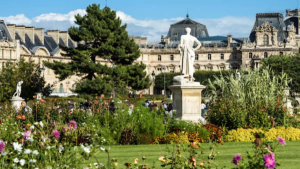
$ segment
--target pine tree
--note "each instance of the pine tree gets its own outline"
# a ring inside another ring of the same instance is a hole
[[[81,76],[81,80],[77,84],[74,92],[84,94],[99,95],[103,93],[108,93],[112,91],[113,87],[118,88],[130,87],[135,90],[141,90],[149,87],[151,83],[149,78],[146,74],[145,70],[146,66],[142,63],[133,63],[140,55],[139,48],[129,36],[126,30],[126,24],[122,25],[120,18],[116,16],[116,12],[107,7],[100,9],[100,5],[93,4],[93,5],[88,6],[86,10],[87,14],[83,16],[77,15],[75,17],[76,21],[75,22],[78,26],[69,28],[69,34],[72,39],[78,42],[82,42],[75,48],[60,47],[67,53],[63,57],[69,57],[72,62],[66,63],[55,61],[53,63],[45,62],[45,66],[54,70],[54,74],[58,75],[59,80],[63,80],[73,75]],[[108,64],[101,64],[98,60],[107,61]]]

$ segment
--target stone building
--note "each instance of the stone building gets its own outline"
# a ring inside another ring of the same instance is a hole
[[[149,74],[155,73],[156,75],[165,72],[180,72],[179,65],[180,56],[179,47],[181,35],[185,34],[185,28],[189,26],[192,30],[192,35],[198,38],[202,45],[200,49],[196,51],[196,56],[194,66],[196,70],[210,70],[215,71],[233,69],[241,69],[246,70],[250,68],[259,68],[260,60],[275,55],[287,55],[299,52],[300,39],[299,30],[299,22],[300,14],[298,9],[294,10],[287,10],[285,19],[281,13],[258,13],[253,28],[248,37],[242,38],[235,38],[230,35],[226,36],[209,36],[206,26],[190,19],[188,16],[183,20],[171,25],[167,36],[162,36],[159,42],[148,42],[146,37],[141,37],[131,36],[140,47],[141,55],[135,62],[142,62],[147,65],[146,72]],[[66,32],[55,30],[45,32],[44,29],[38,28],[21,26],[10,24],[6,25],[4,21],[0,21],[0,63],[3,67],[6,61],[10,60],[16,61],[23,57],[28,60],[33,60],[43,68],[42,61],[46,60],[50,62],[54,60],[64,62],[68,62],[71,60],[62,56],[63,51],[59,49],[58,44],[72,48],[78,44],[72,40]],[[75,81],[79,78],[74,76],[63,81],[58,81],[55,76],[52,70],[46,68],[44,73],[47,83],[55,85],[53,95],[58,95],[62,96],[72,94],[69,89],[75,87]],[[148,89],[143,90],[143,93],[148,94],[156,93],[161,95],[162,91],[153,91],[153,85]],[[104,64],[109,64],[106,60],[97,60]]]

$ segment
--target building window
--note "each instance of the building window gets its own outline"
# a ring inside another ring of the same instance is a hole
[[[174,56],[172,55],[170,55],[170,60],[173,61],[174,60]]]
[[[64,90],[62,82],[60,85],[59,92],[60,93],[64,93]]]
[[[174,67],[172,67],[168,69],[171,71],[169,72],[174,73],[175,71]]]
[[[161,61],[161,55],[158,55],[158,61]]]
[[[236,54],[234,54],[233,57],[234,60],[238,59],[237,58]]]
[[[162,72],[162,68],[157,68],[157,74],[160,74]]]
[[[265,34],[263,38],[263,44],[266,46],[270,45],[269,44],[269,36]]]
[[[211,54],[208,54],[208,60],[211,60]]]
[[[10,50],[10,59],[12,59],[12,50]]]
[[[252,53],[249,53],[249,58],[252,59]]]
[[[220,70],[225,70],[225,68],[224,67],[220,67]]]
[[[199,56],[196,54],[195,56],[195,60],[199,60]]]
[[[221,54],[221,60],[224,60],[224,54]]]
[[[280,52],[280,56],[284,55],[283,54],[283,52]]]
[[[264,54],[264,58],[268,58],[268,53],[266,51]]]
[[[2,49],[2,58],[4,58],[4,49]]]

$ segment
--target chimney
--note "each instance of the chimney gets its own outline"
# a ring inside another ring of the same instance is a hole
[[[68,43],[69,35],[67,31],[60,31],[59,34],[60,38],[62,39],[66,46],[68,46]]]
[[[35,31],[35,35],[37,35],[39,39],[42,43],[43,45],[44,43],[44,29],[42,28],[35,28],[34,33]]]
[[[230,45],[232,42],[232,35],[228,35],[227,37],[228,41],[228,47],[230,47]]]
[[[27,34],[33,44],[35,44],[34,37],[34,27],[25,27],[25,34]]]
[[[7,27],[9,31],[11,36],[12,36],[13,42],[15,39],[15,24],[7,24]]]
[[[15,33],[19,33],[18,34],[23,42],[25,42],[25,26],[23,25],[16,25],[15,28]]]
[[[59,44],[59,30],[48,30],[47,33],[48,35],[52,36],[52,37],[57,44]]]

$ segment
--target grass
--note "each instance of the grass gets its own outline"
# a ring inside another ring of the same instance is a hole
[[[161,168],[161,162],[157,159],[161,156],[165,155],[169,155],[169,158],[171,153],[167,153],[167,147],[172,149],[172,145],[133,145],[123,146],[119,146],[112,146],[110,152],[110,157],[117,159],[119,164],[119,168],[125,168],[124,164],[128,162],[130,163],[134,162],[135,157],[139,159],[139,164],[143,164],[142,157],[145,156],[146,158],[145,163],[148,167],[152,168],[154,162],[155,168]],[[284,146],[278,146],[276,154],[277,158],[281,165],[278,169],[300,169],[300,154],[299,156],[300,148],[300,141],[290,141]],[[226,166],[226,168],[233,168],[234,166],[231,162],[234,155],[239,153],[246,157],[246,151],[253,151],[253,143],[224,143],[224,145],[220,145],[216,150],[220,153],[214,162],[220,167]],[[98,151],[96,157],[100,163],[107,164],[107,153]],[[202,146],[206,150],[205,154],[196,159],[198,163],[207,159],[208,149],[209,146],[208,143],[203,143]],[[92,158],[88,163],[82,165],[87,166],[91,163],[95,163],[97,159]]]

